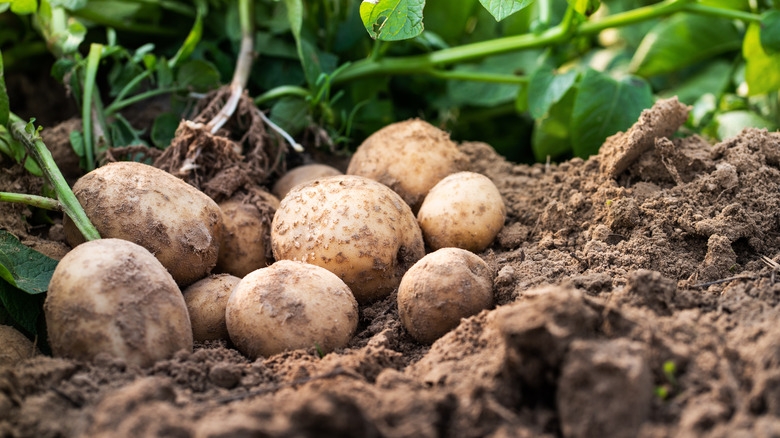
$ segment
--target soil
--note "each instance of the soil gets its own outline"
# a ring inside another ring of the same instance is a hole
[[[358,333],[347,347],[321,357],[313,347],[252,361],[224,343],[209,341],[144,370],[104,355],[91,363],[41,356],[0,368],[0,436],[38,437],[105,436],[216,437],[559,437],[661,437],[674,436],[767,437],[780,435],[780,283],[776,282],[780,256],[780,134],[751,129],[714,146],[701,137],[673,138],[688,110],[675,101],[663,101],[645,113],[630,131],[611,137],[598,156],[555,164],[515,165],[501,158],[488,144],[472,142],[459,145],[471,159],[471,169],[489,176],[499,188],[508,206],[507,223],[492,246],[480,255],[494,271],[495,307],[463,320],[459,326],[429,346],[415,342],[400,324],[394,295],[360,309]],[[1,225],[34,246],[48,238],[61,247],[54,230],[38,237],[20,218],[21,212],[2,205]],[[6,165],[0,185],[20,180],[21,171]]]

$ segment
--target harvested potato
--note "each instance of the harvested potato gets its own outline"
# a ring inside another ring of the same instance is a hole
[[[402,279],[398,293],[398,308],[401,321],[411,335],[421,343],[431,343],[458,325],[461,319],[475,314],[493,305],[492,277],[489,267],[483,260],[471,252],[457,248],[443,248],[427,255],[414,265]]]
[[[0,325],[0,366],[7,365],[12,365],[25,359],[30,358],[38,354],[38,351],[34,344],[21,333],[11,326]]]
[[[116,162],[101,167],[80,178],[72,188],[90,220],[103,238],[119,238],[139,244],[154,254],[169,271],[178,284],[184,286],[206,276],[215,265],[218,257],[219,237],[222,226],[221,212],[216,203],[203,193],[181,180],[166,172],[145,164],[133,162]],[[73,247],[85,240],[71,221],[65,220],[65,237]]]
[[[427,195],[418,213],[417,218],[427,244],[434,250],[447,247],[456,247],[475,252],[481,252],[491,244],[503,226],[505,220],[506,208],[500,193],[494,183],[484,175],[471,172],[459,172],[442,179]]]
[[[235,196],[219,204],[222,213],[223,225],[217,263],[217,269],[222,272],[241,277],[255,270],[268,265],[272,260],[270,245],[270,229],[273,216],[279,205],[279,200],[269,193],[259,190],[255,190],[247,195]]]
[[[358,319],[357,303],[347,285],[331,272],[318,266],[294,261],[281,260],[268,267],[254,271],[241,280],[228,300],[226,318],[230,338],[239,350],[253,358],[261,356],[269,357],[282,351],[317,346],[324,354],[347,344],[356,330]]]
[[[466,169],[467,161],[465,156],[449,138],[447,133],[418,118],[388,125],[371,135],[358,147],[349,164],[347,174],[363,176],[376,180],[388,186],[395,191],[412,207],[413,211],[417,211],[427,193],[435,184],[448,175]]]
[[[200,280],[186,288],[183,292],[185,302],[189,315],[192,329],[193,339],[200,342],[210,340],[229,339],[225,318],[227,302],[236,285],[240,282],[241,278],[228,274],[219,274],[210,276]]]
[[[289,171],[277,181],[272,190],[273,194],[281,199],[294,187],[300,184],[324,177],[343,175],[343,173],[334,167],[322,164],[309,164],[297,167]]]
[[[122,359],[131,365],[146,367],[171,356],[179,350],[192,350],[193,340],[189,316],[182,294],[171,275],[147,249],[128,241],[119,239],[102,239],[84,243],[72,250],[59,262],[52,276],[44,306],[49,341],[54,355],[89,361],[102,352]]]
[[[406,270],[425,254],[421,232],[409,207],[396,193],[378,182],[358,176],[347,175],[321,179],[295,188],[283,200],[274,217],[271,236],[273,252],[276,259],[298,260],[323,267],[339,276],[350,288],[358,301],[362,303],[385,297],[397,286]]]

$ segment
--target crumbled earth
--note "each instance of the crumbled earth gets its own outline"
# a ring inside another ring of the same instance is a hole
[[[71,436],[276,437],[599,437],[764,437],[780,435],[780,284],[776,281],[780,252],[780,134],[751,129],[713,146],[701,137],[673,138],[688,109],[674,101],[661,101],[629,131],[610,138],[598,156],[550,165],[517,165],[505,161],[485,143],[463,143],[460,148],[471,158],[471,169],[495,181],[509,207],[506,225],[492,246],[480,255],[494,270],[495,307],[461,321],[459,326],[429,346],[416,343],[400,324],[394,295],[362,309],[358,333],[347,347],[320,358],[315,349],[293,351],[252,361],[222,342],[207,343],[143,370],[107,356],[90,363],[40,356],[0,370],[0,436],[39,437]],[[16,213],[0,215],[2,227],[28,236]]]

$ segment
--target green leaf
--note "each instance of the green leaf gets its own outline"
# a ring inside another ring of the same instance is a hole
[[[643,110],[652,106],[653,100],[650,85],[641,78],[629,76],[618,81],[603,73],[590,69],[582,77],[572,113],[571,128],[571,136],[574,155],[585,158],[596,153],[607,137],[619,131],[625,131],[635,122]]]
[[[486,107],[511,102],[516,99],[519,91],[519,84],[512,84],[457,80],[447,80],[447,96],[451,103],[458,105],[469,105]],[[455,67],[456,72],[513,74],[522,74],[526,66],[532,65],[535,59],[539,56],[540,52],[535,50],[529,50],[521,53],[513,53],[493,56],[478,64],[466,64]]]
[[[85,151],[84,138],[82,132],[78,130],[72,130],[69,135],[69,139],[72,147],[74,151],[78,157],[84,157]]]
[[[679,13],[659,23],[646,35],[637,49],[631,62],[630,70],[639,76],[646,77],[673,72],[685,67],[726,52],[739,49],[741,38],[736,28],[731,20],[703,16],[683,13]]]
[[[64,82],[65,76],[73,71],[74,67],[76,67],[76,62],[70,59],[62,58],[56,61],[53,65],[51,70],[51,74],[56,80],[60,82]]]
[[[763,48],[766,52],[773,53],[780,51],[780,11],[776,10],[772,10],[762,14],[760,36],[760,41]]]
[[[702,96],[708,93],[719,93],[724,90],[728,85],[731,77],[732,67],[729,62],[718,60],[708,64],[697,73],[688,78],[680,85],[674,88],[665,90],[659,94],[665,98],[677,96],[680,101],[687,104],[693,104]]]
[[[10,8],[10,3],[4,3],[0,2],[0,13],[2,13],[6,11]]]
[[[733,111],[716,115],[714,120],[717,124],[717,135],[722,140],[736,136],[745,128],[765,128],[771,131],[777,130],[777,125],[770,121],[753,112],[741,110],[739,111]]]
[[[202,19],[204,8],[201,4],[203,2],[198,2],[197,14],[196,17],[195,22],[184,42],[172,59],[169,61],[168,66],[172,69],[184,62],[192,53],[202,37],[203,25]]]
[[[177,74],[177,82],[183,86],[190,87],[196,91],[206,91],[215,88],[219,85],[220,79],[219,73],[214,65],[206,61],[195,59],[188,61],[181,65]]]
[[[19,15],[33,14],[33,13],[37,12],[38,6],[37,0],[13,0],[10,7],[11,11],[16,14]]]
[[[31,295],[1,279],[0,281],[0,302],[15,323],[25,330],[34,335],[40,334],[38,328],[40,320],[42,316],[43,303],[45,298],[44,294]]]
[[[576,71],[572,70],[565,73],[556,75],[551,67],[547,66],[542,66],[533,73],[530,78],[528,94],[530,115],[536,119],[541,118],[549,109],[553,104],[557,102],[573,87],[578,75]]]
[[[748,95],[753,96],[763,94],[780,89],[780,53],[772,54],[767,53],[763,48],[760,41],[760,25],[757,23],[751,23],[748,27],[744,38],[743,47],[743,55],[746,60],[745,75],[745,80],[748,86]]]
[[[48,0],[52,7],[60,6],[71,11],[81,9],[87,6],[87,0]]]
[[[129,121],[120,114],[115,115],[116,120],[109,124],[108,126],[112,140],[112,144],[114,147],[118,147],[134,145],[147,145],[139,136],[144,132],[133,128]]]
[[[423,32],[423,10],[426,0],[363,0],[360,6],[360,16],[367,31],[372,38],[384,41],[394,41],[408,39],[415,37]]]
[[[50,258],[22,244],[16,237],[4,230],[0,230],[0,277],[11,285],[29,294],[39,294],[47,291],[50,279],[59,261]]]
[[[42,171],[33,158],[28,155],[23,144],[14,139],[8,130],[2,125],[0,125],[0,152],[12,157],[16,162],[20,162],[24,159],[25,169],[32,174],[36,176],[42,176]]]
[[[271,109],[271,120],[291,135],[295,135],[307,126],[307,117],[309,108],[309,104],[305,100],[298,98],[293,98],[289,97],[280,99]]]
[[[164,149],[168,147],[175,136],[175,132],[178,127],[181,118],[176,114],[170,112],[166,112],[159,115],[154,121],[151,131],[151,138],[154,145],[160,149]]]
[[[0,126],[6,126],[8,122],[10,112],[9,99],[5,85],[2,52],[0,52]]]
[[[570,128],[572,115],[572,111],[577,93],[576,86],[571,88],[558,102],[553,104],[542,118],[536,119],[532,136],[532,148],[536,161],[545,161],[548,155],[552,160],[572,151],[571,133]]]
[[[500,21],[509,16],[532,4],[534,0],[480,0],[480,2],[487,11],[498,21]]]

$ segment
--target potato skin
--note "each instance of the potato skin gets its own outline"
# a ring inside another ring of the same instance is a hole
[[[207,275],[216,264],[222,223],[221,212],[216,203],[203,193],[181,180],[166,172],[148,165],[132,162],[118,162],[105,165],[80,178],[73,187],[73,191],[89,218],[103,238],[119,238],[139,244],[154,254],[169,271],[179,285],[185,286]],[[64,223],[66,237],[71,246],[76,246],[85,240],[72,222],[68,220]]]
[[[359,176],[346,175],[321,179],[295,188],[284,198],[274,217],[271,236],[273,252],[276,259],[298,260],[320,266],[334,273],[349,286],[358,302],[363,303],[386,297],[397,286],[406,270],[425,254],[421,232],[409,207],[396,193],[378,182]]]
[[[428,192],[435,184],[448,175],[466,169],[467,161],[465,156],[449,138],[447,133],[420,119],[411,119],[386,126],[370,136],[358,147],[349,164],[347,174],[367,177],[383,183],[398,193],[412,208],[416,213]]]
[[[313,265],[294,261],[282,260],[247,275],[237,286],[228,301],[226,316],[227,327],[232,341],[240,351],[252,358],[267,357],[287,350],[317,346],[326,353],[346,345],[352,337],[357,327],[358,317],[357,302],[348,287],[337,276],[323,268]]]
[[[258,203],[251,202],[240,198],[232,198],[219,204],[222,213],[223,227],[219,249],[219,254],[216,267],[219,271],[242,277],[255,270],[266,266],[272,261],[270,246],[270,233],[271,223],[274,214],[279,205],[279,200],[269,193],[264,193],[265,200]]]
[[[418,213],[417,218],[427,244],[434,250],[449,247],[456,247],[475,252],[481,252],[491,244],[503,226],[506,214],[506,208],[500,193],[493,182],[484,175],[471,172],[460,172],[448,176],[434,186],[426,197]]]
[[[326,165],[317,163],[300,166],[290,170],[275,183],[271,192],[280,199],[281,199],[294,187],[300,184],[325,177],[343,175],[343,173],[336,168]]]
[[[230,295],[241,279],[228,273],[209,276],[196,282],[185,289],[183,295],[190,319],[194,341],[202,342],[209,340],[229,340],[225,317],[227,303]]]
[[[129,241],[118,239],[100,239],[82,244],[71,251],[60,261],[53,274],[44,306],[49,341],[54,355],[89,361],[100,353],[107,353],[122,359],[131,365],[147,367],[159,360],[168,358],[181,349],[192,351],[193,338],[189,318],[182,294],[170,274],[148,250]]]
[[[461,319],[475,314],[493,306],[492,275],[487,264],[475,254],[459,248],[444,248],[427,255],[412,267],[403,278],[398,291],[398,308],[401,321],[411,335],[421,343],[431,343],[458,325]]]
[[[0,366],[8,365],[12,365],[25,359],[33,357],[39,353],[38,350],[32,342],[16,329],[10,326],[0,325]]]

